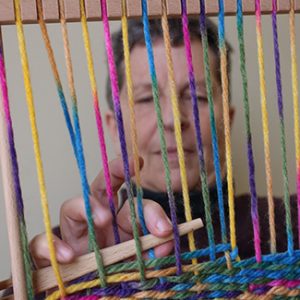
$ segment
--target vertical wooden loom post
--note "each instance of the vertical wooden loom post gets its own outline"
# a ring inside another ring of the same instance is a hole
[[[26,285],[23,258],[21,247],[21,243],[19,225],[17,210],[16,198],[13,181],[12,170],[12,164],[10,156],[7,128],[7,124],[5,120],[3,101],[3,96],[1,91],[0,116],[0,158],[4,196],[9,242],[11,261],[11,270],[14,289],[14,299],[23,300],[27,300]],[[0,27],[0,45],[2,48],[3,42],[2,38],[1,25]]]

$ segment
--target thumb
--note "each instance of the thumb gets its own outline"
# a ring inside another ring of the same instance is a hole
[[[92,192],[96,197],[97,198],[101,200],[104,191],[105,193],[106,191],[106,186],[107,180],[111,180],[110,181],[112,188],[114,194],[116,194],[124,182],[125,180],[124,167],[123,160],[119,157],[110,162],[109,165],[109,169],[110,177],[102,170],[97,176],[91,185],[91,190]],[[134,172],[134,161],[133,156],[129,157],[129,170],[131,177],[135,175]],[[143,160],[140,156],[139,160],[140,168],[144,167],[143,166]]]
[[[143,199],[144,216],[146,225],[150,233],[158,237],[166,237],[172,233],[172,225],[170,220],[166,214],[161,206],[157,203],[151,200]],[[130,216],[130,210],[128,200],[126,202],[120,211],[118,215],[119,225],[124,231],[128,233],[132,233],[132,222]]]

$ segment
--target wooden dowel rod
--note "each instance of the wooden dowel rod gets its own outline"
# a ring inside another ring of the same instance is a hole
[[[22,16],[23,23],[37,23],[36,4],[36,0],[21,0]],[[15,21],[13,9],[13,0],[0,0],[0,25],[14,24]],[[57,9],[57,0],[43,0],[44,12],[44,17],[46,22],[59,22],[59,15]],[[64,0],[66,7],[66,18],[68,22],[80,22],[79,4],[79,0]],[[97,21],[101,20],[100,0],[85,0],[87,19],[90,21]],[[121,20],[121,0],[108,0],[107,3],[109,20]],[[140,18],[142,14],[141,5],[141,0],[127,0],[127,9],[129,18]],[[177,17],[181,15],[181,0],[167,0],[167,10],[168,16]],[[160,6],[161,0],[148,0],[149,18],[161,17],[161,8]],[[218,0],[206,0],[206,14],[209,16],[216,16],[218,13]],[[200,9],[199,0],[187,0],[187,11],[189,15],[199,15]],[[236,15],[236,0],[224,0],[225,15]],[[243,0],[243,10],[245,15],[253,15],[255,12],[255,0]],[[289,0],[277,0],[278,5],[278,13],[287,14],[290,8]],[[272,0],[263,0],[261,3],[262,14],[270,14],[272,10]],[[300,0],[295,0],[295,11],[300,13]]]
[[[9,243],[11,262],[11,269],[13,284],[15,288],[15,299],[26,300],[27,298],[23,256],[21,246],[20,230],[17,207],[13,176],[12,171],[12,163],[10,155],[10,151],[8,138],[7,125],[4,114],[3,97],[2,90],[0,90],[0,101],[1,99],[0,108],[0,157],[4,197]],[[3,46],[1,27],[0,28],[0,46],[3,50],[2,44]]]
[[[65,283],[85,275],[96,270],[97,266],[94,253],[90,253],[76,259],[74,263],[67,265],[60,265],[60,272]],[[134,256],[136,254],[135,241],[132,240],[100,250],[104,265],[107,266],[124,260]],[[34,273],[34,280],[35,292],[39,293],[56,287],[56,280],[51,266],[43,269],[39,270]],[[150,234],[140,238],[142,250],[145,251],[174,239],[173,238],[173,234],[165,238],[159,238]],[[185,235],[204,226],[201,219],[195,219],[193,221],[178,225],[180,236]],[[10,288],[10,282],[8,279],[5,288]]]

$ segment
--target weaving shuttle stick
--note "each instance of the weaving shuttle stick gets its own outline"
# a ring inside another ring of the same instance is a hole
[[[94,253],[89,253],[78,258],[74,263],[67,265],[60,265],[60,270],[65,283],[94,271],[97,269]],[[136,254],[135,244],[135,240],[130,240],[117,245],[116,245],[100,250],[103,260],[104,266],[107,266],[129,258]],[[56,287],[56,280],[53,271],[51,267],[48,267],[34,272],[34,282],[35,292],[39,293],[50,289]],[[173,234],[165,238],[158,238],[151,234],[140,237],[142,250],[145,251],[167,242],[173,240]],[[203,223],[201,219],[195,219],[195,220],[178,225],[180,235],[185,235],[203,227]],[[8,280],[0,284],[1,288],[7,288],[11,287],[11,282]]]
[[[2,90],[0,93],[0,132],[1,136],[0,141],[0,157],[2,178],[4,193],[4,198],[7,222],[7,228],[9,239],[9,243],[11,262],[11,271],[13,280],[13,284],[15,287],[15,295],[16,299],[25,300],[27,299],[23,254],[21,248],[21,240],[17,204],[14,183],[12,161],[10,155],[10,147],[8,139],[7,124],[4,113],[3,97]],[[0,44],[2,47],[2,39],[1,26],[0,29]]]

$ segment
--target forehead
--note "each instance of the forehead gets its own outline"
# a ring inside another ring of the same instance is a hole
[[[132,48],[130,56],[133,81],[136,83],[147,81],[151,81],[149,70],[147,51],[146,46],[142,44],[137,44]],[[184,43],[172,47],[172,54],[174,71],[177,83],[179,83],[184,80],[188,81],[188,74],[186,54]],[[157,77],[159,81],[167,81],[168,76],[167,73],[167,67],[166,52],[163,40],[159,39],[153,43],[153,50]],[[191,46],[193,61],[193,66],[196,79],[203,81],[205,80],[204,73],[203,48],[200,40],[191,40]],[[215,54],[210,49],[209,54],[213,79],[217,79],[218,70],[217,61]]]

